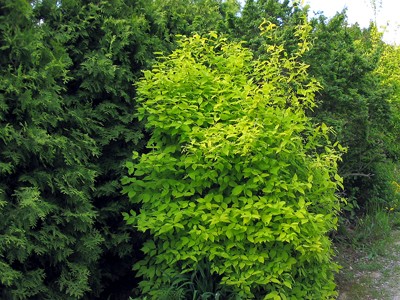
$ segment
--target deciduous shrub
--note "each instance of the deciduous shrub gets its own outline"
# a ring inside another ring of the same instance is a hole
[[[146,155],[134,152],[132,161],[126,164],[131,176],[124,178],[125,190],[132,202],[141,204],[140,212],[123,213],[126,221],[151,236],[142,249],[146,257],[134,266],[143,279],[140,285],[144,296],[158,299],[160,291],[170,284],[172,278],[195,270],[199,261],[210,263],[210,272],[220,276],[222,285],[230,286],[245,299],[326,299],[335,296],[333,274],[337,267],[331,260],[331,243],[326,233],[335,229],[339,202],[335,192],[341,185],[341,178],[336,174],[340,145],[332,145],[328,139],[329,127],[314,125],[304,112],[314,106],[314,94],[319,88],[318,83],[307,75],[307,66],[299,60],[309,46],[307,39],[308,25],[298,26],[296,35],[299,40],[299,48],[291,57],[285,53],[282,46],[269,46],[267,50],[269,59],[265,61],[254,60],[251,52],[239,43],[230,43],[213,33],[203,37],[198,35],[180,40],[180,48],[167,57],[161,57],[152,70],[144,72],[144,76],[138,85],[139,103],[138,114],[152,134]],[[273,25],[263,27],[263,34],[271,34]]]

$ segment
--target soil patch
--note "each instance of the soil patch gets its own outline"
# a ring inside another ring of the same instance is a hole
[[[370,253],[366,250],[356,250],[349,247],[341,246],[337,248],[338,255],[337,260],[342,267],[343,267],[337,276],[336,280],[338,285],[339,295],[338,300],[400,300],[400,231],[394,231],[387,247],[379,254]]]

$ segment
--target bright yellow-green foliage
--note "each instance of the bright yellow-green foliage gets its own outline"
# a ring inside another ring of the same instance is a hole
[[[143,278],[141,284],[142,294],[157,300],[162,289],[170,284],[175,275],[192,271],[200,260],[211,263],[211,271],[220,275],[221,284],[233,287],[243,299],[328,299],[336,296],[333,273],[338,268],[331,260],[331,243],[326,234],[335,228],[339,202],[335,192],[341,185],[341,179],[337,174],[337,161],[341,158],[336,146],[331,144],[328,138],[329,128],[323,124],[315,126],[305,114],[305,110],[314,107],[314,94],[319,88],[318,83],[307,75],[307,66],[299,61],[309,45],[307,41],[308,25],[298,27],[297,35],[300,41],[298,52],[289,58],[281,46],[268,46],[269,59],[265,61],[254,60],[251,51],[236,43],[230,43],[213,33],[203,37],[197,35],[180,40],[180,48],[167,57],[162,57],[151,71],[146,71],[138,86],[139,103],[138,114],[152,133],[147,154],[134,153],[133,160],[127,164],[131,176],[124,178],[125,191],[133,202],[141,205],[140,213],[124,213],[125,220],[142,231],[147,231],[152,235],[142,249],[146,257],[134,267]],[[265,23],[264,34],[274,33],[272,26]]]
[[[394,85],[397,90],[400,94],[399,88],[400,90],[400,46],[395,46],[386,44],[380,58],[380,63],[377,68],[376,73],[380,75],[385,77],[385,82]]]
[[[384,49],[380,58],[380,62],[376,71],[376,74],[382,77],[386,88],[390,90],[390,97],[389,101],[393,117],[393,135],[395,136],[393,144],[399,145],[399,139],[398,141],[400,130],[400,46],[384,45]],[[396,149],[400,152],[400,146]]]

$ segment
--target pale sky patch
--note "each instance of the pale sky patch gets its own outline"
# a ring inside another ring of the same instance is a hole
[[[310,5],[310,12],[322,11],[325,16],[329,18],[333,16],[338,12],[340,12],[345,8],[347,8],[348,23],[353,24],[357,22],[361,27],[368,27],[371,21],[375,21],[377,22],[378,29],[384,33],[384,42],[400,44],[400,0],[388,0],[376,1],[378,5],[376,15],[376,20],[375,19],[375,14],[370,0],[303,0],[301,3]],[[383,2],[380,7],[379,2]]]

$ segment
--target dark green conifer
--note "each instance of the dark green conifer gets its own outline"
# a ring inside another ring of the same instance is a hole
[[[74,64],[62,44],[62,34],[51,36],[43,19],[35,17],[32,3],[22,1],[7,0],[0,3],[0,37],[1,41],[0,70],[0,107],[1,111],[0,128],[1,192],[0,247],[0,299],[27,299],[33,297],[43,299],[59,299],[80,298],[92,288],[92,271],[101,253],[101,243],[105,240],[94,224],[98,214],[91,200],[98,171],[92,161],[100,153],[100,149],[90,133],[91,119],[82,108],[66,101],[62,96],[67,90],[66,83],[71,81],[69,70]]]
[[[314,74],[322,84],[323,88],[317,97],[319,105],[313,114],[316,120],[325,122],[333,127],[337,133],[337,138],[344,145],[348,147],[348,151],[344,156],[339,170],[345,181],[346,194],[351,205],[365,207],[366,202],[374,203],[378,200],[375,196],[382,199],[378,201],[386,201],[392,199],[385,199],[390,179],[382,177],[382,172],[389,172],[390,167],[385,171],[381,170],[381,163],[390,162],[391,158],[387,155],[391,146],[387,141],[392,131],[390,123],[393,114],[389,100],[389,90],[384,88],[381,80],[375,71],[378,65],[382,47],[373,41],[374,37],[373,27],[366,29],[360,29],[359,25],[348,26],[345,11],[328,20],[323,15],[313,20],[314,32],[314,45],[308,54],[307,61],[310,65],[310,73]],[[377,187],[382,185],[386,186],[386,191],[379,196],[374,191]],[[382,202],[373,205],[382,205]]]

